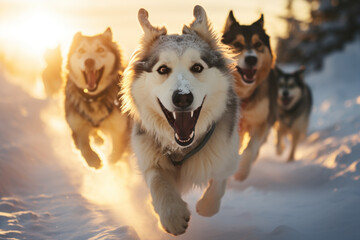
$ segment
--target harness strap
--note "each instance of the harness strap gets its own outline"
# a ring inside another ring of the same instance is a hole
[[[87,108],[91,111],[93,111],[93,109],[92,105],[96,103],[97,102],[106,108],[107,112],[107,114],[95,122],[87,112],[80,109],[79,104],[75,105],[75,110],[94,127],[99,127],[100,124],[113,112],[114,108],[118,108],[119,110],[120,103],[116,96],[113,100],[112,93],[113,95],[112,88],[117,87],[117,83],[119,79],[121,76],[118,74],[112,83],[99,93],[96,95],[91,95],[84,92],[84,89],[79,88],[73,83],[72,87],[75,88],[81,97],[81,99],[85,105],[85,108]]]
[[[208,141],[212,135],[215,129],[216,125],[215,122],[211,127],[209,131],[208,131],[203,139],[198,146],[197,146],[185,155],[182,160],[178,161],[174,161],[171,156],[171,154],[167,154],[167,155],[169,159],[175,167],[176,166],[180,166],[188,159],[194,155],[202,149]]]

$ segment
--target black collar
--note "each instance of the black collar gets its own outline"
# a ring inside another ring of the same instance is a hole
[[[166,153],[167,156],[174,166],[181,166],[184,162],[202,149],[208,141],[212,135],[215,129],[216,125],[215,123],[214,123],[206,134],[203,139],[199,144],[198,146],[197,146],[189,152],[179,161],[175,161],[172,157],[172,153]]]

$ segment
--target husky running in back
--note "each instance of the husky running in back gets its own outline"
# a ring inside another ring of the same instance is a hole
[[[257,158],[261,145],[266,141],[268,133],[276,119],[276,103],[277,93],[276,80],[272,69],[274,60],[270,45],[269,36],[265,33],[263,16],[251,25],[240,25],[235,18],[232,11],[230,11],[223,31],[222,42],[228,45],[233,53],[236,64],[236,71],[234,71],[235,83],[235,90],[241,101],[241,112],[242,116],[239,123],[240,127],[240,142],[244,141],[244,136],[247,131],[250,138],[248,145],[242,154],[240,165],[238,170],[234,176],[234,178],[241,181],[246,179],[250,171],[251,165]]]
[[[119,91],[119,74],[123,69],[121,62],[122,60],[117,45],[112,39],[112,33],[109,27],[103,34],[92,36],[83,36],[80,32],[75,35],[68,55],[68,62],[67,67],[69,72],[65,92],[65,109],[66,119],[72,131],[72,136],[76,146],[78,148],[90,167],[100,168],[102,163],[98,155],[90,147],[89,136],[97,136],[97,130],[101,130],[105,135],[109,136],[112,142],[112,152],[109,158],[109,162],[113,163],[120,159],[126,148],[130,135],[129,121],[126,115],[121,113],[120,106],[117,95]]]
[[[62,60],[60,45],[59,46],[53,49],[46,49],[44,56],[47,65],[43,72],[42,73],[42,78],[46,94],[48,97],[53,96],[59,92],[62,88],[63,81],[62,78]]]
[[[291,73],[287,73],[278,68],[277,67],[278,77],[278,84],[279,88],[278,95],[278,124],[276,124],[277,132],[277,139],[276,150],[278,155],[282,154],[284,148],[283,137],[290,133],[291,138],[291,148],[289,156],[287,160],[289,162],[294,161],[296,148],[299,141],[306,137],[309,122],[309,118],[312,106],[312,96],[310,88],[305,84],[304,77],[304,72],[305,68],[302,67],[296,71]]]
[[[189,190],[194,186],[208,186],[196,205],[196,211],[203,216],[212,216],[219,211],[221,199],[224,194],[227,180],[234,172],[238,164],[239,158],[238,152],[239,138],[237,133],[238,111],[238,99],[233,89],[233,77],[229,68],[231,60],[227,58],[221,44],[210,26],[204,8],[195,5],[194,12],[195,20],[188,26],[184,26],[181,34],[168,35],[165,27],[153,27],[148,19],[148,12],[143,9],[139,9],[138,18],[144,32],[139,48],[134,54],[124,74],[123,85],[123,98],[124,110],[129,112],[134,119],[134,127],[132,133],[132,147],[136,155],[139,167],[143,174],[150,189],[154,210],[158,215],[164,230],[174,235],[185,233],[190,217],[190,213],[186,203],[181,197],[182,192]]]

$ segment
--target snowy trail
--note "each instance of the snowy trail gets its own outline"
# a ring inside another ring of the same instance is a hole
[[[205,218],[197,215],[195,209],[196,200],[200,197],[201,191],[196,189],[184,197],[192,213],[189,228],[185,234],[175,238],[161,231],[158,227],[157,219],[152,212],[148,190],[139,172],[135,169],[121,165],[96,171],[89,169],[73,146],[69,130],[66,125],[60,105],[61,100],[40,100],[32,98],[24,91],[8,82],[5,76],[0,76],[0,181],[0,239],[137,239],[152,240],[179,239],[214,240],[223,239],[270,240],[337,239],[354,240],[360,239],[360,163],[360,80],[360,69],[352,66],[353,62],[360,62],[360,45],[358,41],[347,46],[344,52],[333,54],[325,62],[325,68],[323,72],[312,74],[306,78],[313,90],[315,107],[311,117],[310,136],[299,148],[297,155],[298,161],[291,164],[285,164],[286,152],[280,157],[276,156],[272,135],[261,151],[260,156],[247,180],[241,183],[230,180],[222,204],[220,212],[212,218]]]
[[[79,193],[78,179],[71,175],[71,168],[78,167],[77,161],[67,166],[61,162],[52,145],[52,141],[46,132],[47,127],[41,118],[42,113],[50,103],[49,101],[33,99],[18,88],[10,84],[1,77],[0,104],[1,113],[0,140],[0,239],[102,239],[139,239],[132,227],[124,226],[118,226],[107,210],[92,204]],[[72,149],[68,148],[65,152]]]

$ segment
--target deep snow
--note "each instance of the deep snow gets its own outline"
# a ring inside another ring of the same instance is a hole
[[[287,152],[281,157],[275,155],[273,133],[269,138],[252,170],[250,177],[243,183],[230,180],[218,214],[210,218],[199,217],[194,210],[196,201],[202,193],[197,189],[185,196],[192,214],[188,231],[175,239],[225,239],[229,240],[282,239],[290,240],[303,239],[351,240],[360,239],[360,150],[360,40],[345,47],[344,52],[334,53],[326,59],[323,72],[309,74],[305,79],[311,86],[314,97],[314,107],[311,117],[309,137],[298,149],[296,163],[285,164]],[[148,190],[134,164],[134,157],[129,157],[132,163],[130,167],[119,164],[113,168],[107,167],[98,171],[89,169],[73,146],[69,130],[64,120],[61,105],[62,99],[36,99],[8,81],[10,76],[2,75],[0,79],[0,209],[0,239],[171,239],[175,238],[161,231],[151,207]]]

